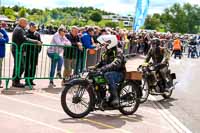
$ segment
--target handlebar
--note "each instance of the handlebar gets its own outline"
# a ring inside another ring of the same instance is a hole
[[[140,65],[137,70],[140,71],[146,72],[147,71],[154,71],[160,68],[160,69],[166,66],[167,66],[168,68],[169,64],[160,63],[155,65],[152,63],[150,63],[146,66]]]

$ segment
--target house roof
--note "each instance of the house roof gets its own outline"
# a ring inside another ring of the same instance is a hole
[[[10,22],[14,22],[14,21],[3,15],[0,15],[0,21]]]

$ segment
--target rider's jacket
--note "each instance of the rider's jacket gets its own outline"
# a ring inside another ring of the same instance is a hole
[[[112,48],[107,50],[102,53],[101,58],[101,62],[100,60],[99,64],[96,65],[96,68],[100,68],[101,71],[105,72],[109,71],[113,71],[124,72],[125,70],[125,65],[126,61],[124,55],[123,57],[123,53],[121,49],[116,47],[114,47]]]
[[[149,62],[151,59],[152,57],[153,64],[155,64],[164,63],[164,64],[168,63],[168,62],[170,58],[170,53],[168,49],[166,48],[161,47],[157,47],[155,48],[151,48],[148,53],[147,56],[146,60],[144,61]]]

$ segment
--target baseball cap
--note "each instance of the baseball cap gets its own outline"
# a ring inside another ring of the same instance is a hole
[[[33,27],[37,25],[33,22],[30,22],[29,25],[31,27]]]

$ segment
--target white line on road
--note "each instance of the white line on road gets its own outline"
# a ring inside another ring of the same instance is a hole
[[[52,96],[46,95],[45,94],[40,94],[40,93],[34,92],[34,94],[39,95],[39,96],[43,96],[44,97],[52,99],[53,100],[59,101],[60,100]],[[152,122],[147,122],[146,120],[145,122],[141,122],[148,125],[151,125],[156,127],[160,127],[161,128],[167,129],[167,127],[164,126],[158,126],[158,125],[154,124]],[[144,112],[144,111],[152,114],[155,115],[155,113],[152,113],[152,111],[142,110],[142,109],[140,109],[141,110],[141,112]],[[140,119],[134,118],[134,120],[139,120]],[[130,119],[129,117],[126,117],[127,119]],[[108,111],[107,111],[108,112]],[[157,115],[158,115],[158,114]],[[132,119],[132,118],[131,118]]]
[[[153,126],[158,128],[162,128],[168,130],[169,130],[169,128],[165,126],[161,125],[163,126],[156,124],[155,124],[152,122],[143,121],[136,118],[131,118],[127,116],[122,116],[124,117],[120,117],[120,119],[125,119],[138,121],[142,122],[144,124]],[[107,111],[105,112],[111,115],[113,115],[113,113],[109,111]]]
[[[35,104],[25,101],[20,100],[15,98],[12,98],[8,96],[1,95],[1,97],[3,97],[7,99],[21,103],[33,106],[39,108],[40,108],[51,111],[63,114],[66,114],[63,112],[59,111],[55,109],[49,108],[42,105]]]
[[[56,110],[56,109],[49,108],[42,105],[35,104],[28,102],[24,101],[14,98],[12,98],[8,96],[1,95],[1,97],[3,97],[10,100],[25,104],[30,105],[35,107],[44,109],[50,111],[62,114],[66,114],[64,112]],[[130,133],[132,132],[123,129],[119,129],[116,127],[106,124],[99,122],[98,121],[85,118],[83,119],[79,119],[82,120],[87,121],[94,124],[104,127],[109,128],[114,130],[119,131],[123,133]]]
[[[60,131],[66,133],[73,133],[71,131],[57,127],[54,126],[40,121],[29,118],[24,116],[12,113],[2,110],[0,110],[0,113],[10,116],[20,119],[32,122],[46,127]]]
[[[60,99],[53,96],[48,95],[36,92],[33,92],[34,94],[48,98],[53,100],[60,101]]]
[[[171,125],[173,127],[180,133],[191,133],[193,132],[189,130],[191,129],[189,129],[183,124],[174,116],[166,109],[165,110],[165,106],[164,108],[163,105],[157,102],[156,103],[156,98],[152,96],[150,97],[153,101],[152,104],[158,108],[155,109],[157,109],[160,114],[161,112],[161,114]]]

